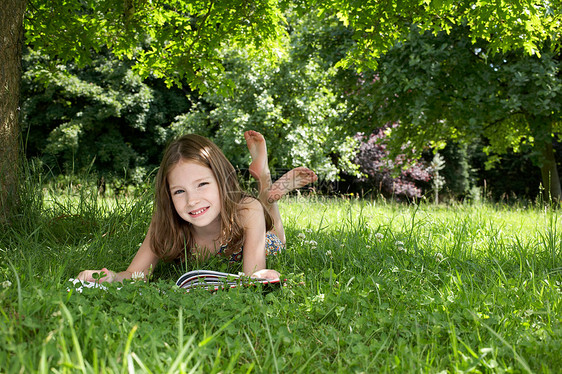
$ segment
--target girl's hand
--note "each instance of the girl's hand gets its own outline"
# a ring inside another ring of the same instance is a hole
[[[114,282],[116,279],[116,273],[106,268],[102,268],[101,270],[85,270],[80,273],[76,278],[83,281],[94,282],[101,282],[99,283],[108,282]],[[98,274],[98,279],[94,278],[94,274]]]
[[[253,278],[262,278],[270,280],[275,280],[280,278],[280,273],[275,270],[271,269],[263,269],[253,273],[250,277]]]

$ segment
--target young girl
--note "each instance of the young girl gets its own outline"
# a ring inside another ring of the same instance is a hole
[[[131,278],[133,274],[149,274],[161,258],[167,260],[201,258],[217,255],[227,257],[231,262],[242,261],[244,273],[249,276],[273,279],[280,277],[276,270],[266,269],[266,256],[284,249],[285,237],[277,201],[287,193],[317,180],[316,173],[304,167],[294,168],[272,184],[268,163],[265,139],[259,132],[248,131],[244,134],[252,160],[249,170],[251,175],[257,179],[259,191],[258,199],[253,198],[243,192],[239,186],[234,168],[217,146],[206,138],[196,135],[186,135],[172,142],[166,150],[156,177],[154,211],[147,235],[127,270],[117,273],[107,269],[82,271],[77,278],[84,281],[94,281],[93,274],[103,272],[107,274],[99,281],[110,282]]]

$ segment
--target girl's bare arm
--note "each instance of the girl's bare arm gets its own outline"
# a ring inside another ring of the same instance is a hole
[[[84,281],[96,281],[94,274],[98,274],[105,273],[105,276],[99,279],[100,282],[113,282],[117,281],[121,282],[125,279],[130,279],[134,273],[140,274],[141,273],[148,277],[150,271],[152,271],[158,262],[159,258],[153,252],[150,245],[151,228],[149,228],[148,232],[143,242],[132,261],[126,270],[118,273],[112,271],[105,268],[98,270],[85,270],[80,273],[77,278]]]
[[[254,199],[244,204],[240,214],[245,231],[245,238],[243,246],[243,270],[246,275],[259,277],[263,278],[274,279],[279,277],[279,273],[276,270],[266,269],[265,235],[266,231],[266,224],[262,206],[257,200]]]

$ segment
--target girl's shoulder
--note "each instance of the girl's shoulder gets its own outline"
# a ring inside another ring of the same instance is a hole
[[[262,211],[263,209],[262,204],[255,198],[250,196],[247,196],[243,197],[238,206],[239,212],[243,214],[245,210],[246,211]]]
[[[246,226],[254,224],[256,219],[260,219],[264,217],[264,209],[260,201],[252,197],[246,197],[241,200],[238,206],[238,210],[237,214],[241,221],[242,226]]]

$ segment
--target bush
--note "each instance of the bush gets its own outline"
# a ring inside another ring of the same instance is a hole
[[[24,59],[24,71],[22,85],[22,128],[26,142],[26,153],[28,158],[39,158],[45,166],[56,174],[67,174],[91,171],[108,180],[115,178],[125,179],[127,183],[139,184],[158,163],[164,146],[173,134],[168,126],[177,115],[189,109],[189,103],[185,92],[179,89],[168,89],[161,80],[153,79],[142,80],[131,71],[130,63],[113,59],[108,52],[98,54],[89,67],[80,68],[71,63],[61,64],[29,49]]]
[[[384,131],[391,125],[386,125],[376,130],[370,134],[368,138],[361,133],[357,134],[356,138],[361,141],[358,154],[355,161],[360,167],[360,171],[365,175],[357,180],[364,188],[376,191],[388,197],[395,197],[399,200],[420,198],[424,196],[425,191],[429,186],[428,182],[432,179],[431,168],[422,160],[415,161],[407,158],[403,155],[399,155],[394,159],[389,158],[390,153],[384,141],[386,136]]]

